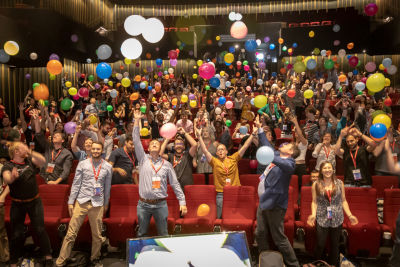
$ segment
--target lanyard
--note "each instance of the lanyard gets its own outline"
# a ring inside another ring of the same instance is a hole
[[[161,165],[156,169],[151,159],[149,159],[150,162],[152,167],[155,172],[156,175],[158,172],[162,167],[164,163],[164,158],[162,161]]]
[[[183,154],[182,154],[177,162],[176,157],[174,154],[173,164],[173,168],[174,168],[180,163],[183,156]]]
[[[96,181],[97,182],[102,166],[103,161],[102,159],[97,173],[96,175],[96,171],[95,168],[93,164],[93,160],[91,159],[90,158],[92,166],[94,175],[94,177]]]
[[[356,168],[356,160],[359,147],[358,146],[354,156],[353,155],[351,151],[348,152],[350,153],[354,166],[355,170]]]
[[[228,176],[229,169],[228,171],[228,169],[222,161],[222,165],[225,171],[227,176]]]
[[[331,191],[332,190],[326,190],[326,194],[328,198],[330,205],[331,203],[332,198]]]
[[[52,162],[54,162],[58,157],[62,151],[64,149],[60,149],[58,153],[56,155],[54,159],[54,149],[52,152]]]
[[[129,154],[125,149],[124,147],[124,152],[125,152],[129,159],[132,163],[134,168],[135,168],[135,159],[133,155],[132,154],[132,159]]]
[[[393,141],[391,146],[392,148],[392,153],[394,153],[395,149],[395,145],[396,143],[397,142]]]
[[[330,154],[330,149],[329,147],[327,151],[324,145],[323,147],[326,158],[327,160]]]
[[[25,162],[21,163],[13,161],[15,160],[10,160],[10,162],[11,162],[18,165],[25,165]]]

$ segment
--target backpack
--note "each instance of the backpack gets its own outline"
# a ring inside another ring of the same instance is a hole
[[[260,253],[259,258],[259,267],[283,267],[285,266],[283,260],[282,254],[276,251],[264,251]]]
[[[67,267],[84,267],[89,266],[90,262],[90,258],[88,254],[83,252],[77,251],[73,251],[67,261],[66,264]]]

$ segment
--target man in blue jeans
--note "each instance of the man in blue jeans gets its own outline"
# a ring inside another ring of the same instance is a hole
[[[139,193],[140,197],[137,207],[137,212],[139,227],[137,236],[140,237],[146,236],[152,215],[155,219],[158,235],[168,235],[167,219],[168,215],[167,199],[167,180],[172,187],[179,202],[181,215],[187,214],[187,209],[184,195],[176,176],[175,172],[171,163],[163,159],[160,155],[160,150],[161,146],[159,140],[152,140],[149,145],[149,154],[145,154],[140,138],[139,129],[139,123],[144,115],[139,111],[135,111],[134,116],[135,121],[132,134],[136,158],[139,163]]]

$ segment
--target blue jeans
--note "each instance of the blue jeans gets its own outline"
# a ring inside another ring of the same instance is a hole
[[[167,203],[165,200],[160,202],[156,204],[150,204],[143,202],[139,200],[137,207],[137,213],[139,228],[137,236],[140,237],[146,236],[147,234],[151,218],[153,215],[156,225],[157,231],[159,236],[163,236],[168,235],[168,223],[167,225],[168,211]]]
[[[219,220],[222,216],[223,199],[223,192],[217,192],[216,197],[217,213],[217,217]]]

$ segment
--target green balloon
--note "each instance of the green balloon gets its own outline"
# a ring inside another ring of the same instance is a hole
[[[206,90],[210,90],[210,86],[208,85],[206,85],[205,88]]]
[[[61,108],[66,111],[70,109],[72,107],[72,103],[71,99],[67,98],[66,98],[62,100],[61,104]]]
[[[362,66],[361,65],[361,60],[359,60],[357,66],[356,67]]]
[[[35,83],[32,85],[33,89],[34,89],[41,84],[37,83]]]
[[[320,53],[320,49],[318,48],[314,48],[313,53],[315,55],[319,55]]]
[[[232,125],[232,121],[230,120],[226,120],[226,124],[228,128],[229,127]]]
[[[49,105],[49,101],[48,100],[44,100],[44,105],[47,106]]]
[[[88,81],[93,81],[94,80],[94,76],[93,75],[89,75],[88,79],[90,80]]]
[[[306,68],[305,64],[301,61],[297,61],[294,65],[294,69],[296,73],[300,73],[305,71],[306,69]]]
[[[324,68],[328,70],[332,69],[334,66],[334,61],[330,59],[328,59],[324,61]]]
[[[358,95],[362,95],[363,93],[363,91],[358,91]]]
[[[107,111],[112,111],[113,110],[113,106],[112,105],[108,105],[107,107]]]
[[[377,115],[383,114],[387,114],[383,111],[381,110],[378,110],[374,111],[371,115],[373,120]]]
[[[142,113],[146,113],[146,106],[142,106],[141,105],[140,110]]]
[[[248,61],[246,60],[242,62],[244,63],[243,64],[244,66],[248,65]]]

